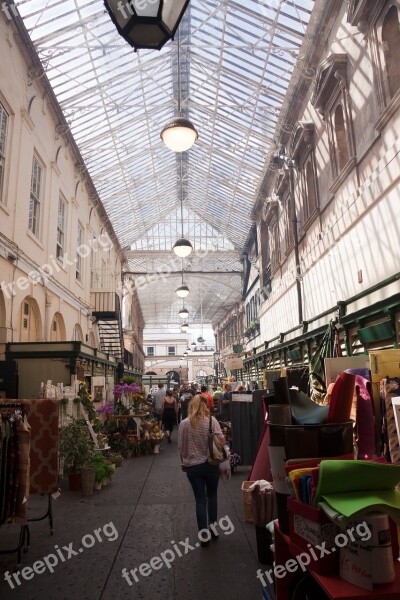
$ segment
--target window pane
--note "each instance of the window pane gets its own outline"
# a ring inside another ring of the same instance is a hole
[[[32,165],[31,186],[30,196],[29,211],[29,229],[34,235],[38,236],[39,232],[40,204],[41,182],[42,169],[36,157],[34,157]]]
[[[80,281],[82,280],[82,272],[81,274],[82,266],[82,258],[80,252],[80,246],[82,245],[83,235],[83,230],[80,224],[78,224],[77,237],[77,243],[76,264],[76,279]]]
[[[4,177],[5,159],[6,139],[7,131],[8,115],[3,107],[0,103],[0,203],[3,199],[3,185]]]

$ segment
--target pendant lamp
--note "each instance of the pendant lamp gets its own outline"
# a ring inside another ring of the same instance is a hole
[[[105,6],[120,35],[135,49],[155,49],[160,50],[168,40],[173,39],[190,0],[132,0],[123,2],[119,0],[104,0]]]
[[[189,289],[187,285],[183,283],[183,259],[182,262],[182,283],[175,291],[176,294],[181,298],[185,298],[189,293]]]
[[[194,126],[189,119],[182,117],[181,112],[181,85],[180,62],[180,33],[178,28],[177,45],[178,67],[178,115],[167,124],[163,129],[160,135],[165,145],[174,152],[183,152],[190,149],[198,138],[198,133]]]
[[[192,245],[189,240],[184,238],[184,229],[183,206],[183,178],[182,159],[181,155],[180,166],[180,201],[181,223],[181,238],[176,241],[173,247],[173,250],[176,255],[181,258],[185,258],[189,256],[193,249]]]

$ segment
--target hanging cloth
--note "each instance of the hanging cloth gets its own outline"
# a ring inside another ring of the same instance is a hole
[[[327,392],[325,374],[325,367],[324,363],[326,358],[332,358],[334,354],[335,327],[333,321],[330,322],[327,329],[314,355],[310,361],[309,368],[309,376],[310,396],[315,403],[322,403],[325,397]]]

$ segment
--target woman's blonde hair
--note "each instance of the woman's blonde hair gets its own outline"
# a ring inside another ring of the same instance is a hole
[[[207,402],[207,398],[197,393],[190,402],[188,408],[188,414],[191,425],[195,427],[198,422],[208,416],[210,415]]]

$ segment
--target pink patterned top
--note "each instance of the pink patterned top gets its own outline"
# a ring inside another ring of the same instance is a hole
[[[193,428],[188,417],[181,422],[179,428],[178,447],[181,457],[182,465],[186,467],[206,463],[208,454],[208,441],[209,417],[205,417]],[[223,433],[217,420],[212,416],[212,429],[214,433],[219,434],[223,437]]]

